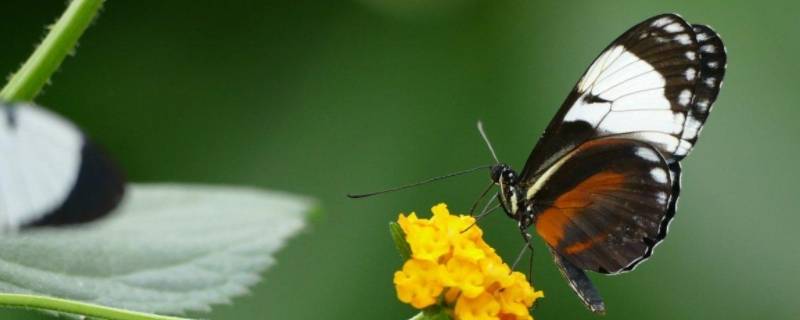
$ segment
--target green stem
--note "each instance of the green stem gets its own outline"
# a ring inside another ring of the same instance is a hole
[[[55,24],[50,27],[49,33],[29,58],[12,77],[0,93],[0,99],[8,101],[32,101],[48,81],[50,77],[58,68],[66,56],[71,53],[80,37],[98,12],[104,0],[72,0],[65,11]]]
[[[43,296],[16,294],[0,294],[0,306],[6,307],[32,309],[41,309],[85,316],[91,318],[96,318],[116,320],[184,320],[180,318],[143,313],[113,308],[75,301]]]

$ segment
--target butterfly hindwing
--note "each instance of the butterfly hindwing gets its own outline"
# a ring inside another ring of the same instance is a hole
[[[583,144],[560,160],[546,172],[540,183],[531,187],[528,192],[536,211],[535,228],[542,239],[563,257],[579,268],[604,273],[617,273],[629,270],[649,256],[654,246],[663,238],[675,201],[673,180],[670,166],[657,150],[648,144],[636,140],[613,138],[600,138]]]
[[[725,67],[725,50],[720,39],[710,28],[700,25],[690,25],[677,15],[663,14],[646,20],[631,28],[609,45],[594,61],[575,86],[530,155],[521,175],[523,180],[534,180],[553,163],[587,140],[613,136],[646,142],[657,148],[669,163],[679,161],[691,150],[719,90]]]

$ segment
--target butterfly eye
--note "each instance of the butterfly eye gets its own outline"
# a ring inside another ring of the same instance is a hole
[[[499,184],[501,176],[502,176],[508,171],[506,166],[501,164],[496,164],[498,165],[494,165],[491,169],[491,177],[492,181],[496,184]]]

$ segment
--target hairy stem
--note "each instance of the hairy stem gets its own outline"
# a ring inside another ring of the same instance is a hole
[[[104,0],[72,0],[65,11],[55,24],[51,26],[47,36],[23,65],[10,79],[0,93],[0,99],[7,101],[32,101],[48,81],[50,77],[59,67],[64,58],[72,52],[78,40],[89,25],[101,7]]]

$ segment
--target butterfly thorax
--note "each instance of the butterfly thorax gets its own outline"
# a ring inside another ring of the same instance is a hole
[[[500,203],[507,215],[518,222],[519,227],[524,230],[531,226],[534,221],[534,216],[531,211],[532,206],[529,205],[527,200],[524,196],[522,189],[519,185],[519,181],[517,173],[509,166],[505,164],[497,164],[492,167],[491,172],[491,178],[494,183],[499,186],[500,190],[498,195]]]

